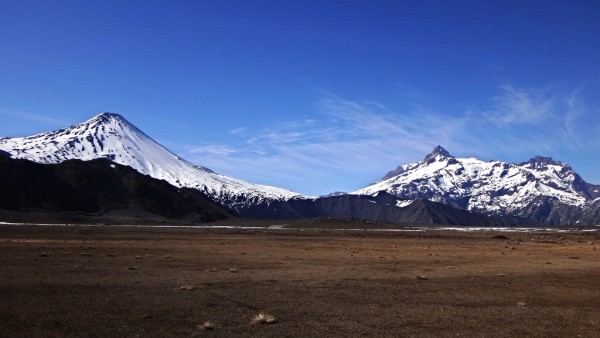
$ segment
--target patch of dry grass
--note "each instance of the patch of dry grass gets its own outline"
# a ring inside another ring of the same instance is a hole
[[[262,312],[253,317],[251,321],[251,325],[263,325],[276,323],[278,320],[273,314]]]
[[[208,331],[215,330],[217,326],[216,325],[213,321],[207,320],[202,325],[198,325],[198,328],[203,331]]]

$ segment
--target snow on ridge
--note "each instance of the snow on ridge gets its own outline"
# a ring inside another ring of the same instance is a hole
[[[451,204],[458,200],[468,203],[463,207],[468,210],[501,214],[520,209],[531,203],[537,198],[553,198],[567,205],[583,206],[589,203],[584,193],[576,189],[577,176],[568,165],[546,158],[539,157],[520,164],[495,161],[486,162],[475,158],[461,158],[439,155],[435,151],[420,162],[401,166],[389,173],[381,180],[350,194],[373,195],[383,191],[404,199],[424,198],[439,202]],[[388,174],[397,172],[394,176]]]
[[[103,113],[83,123],[59,130],[26,137],[0,138],[0,149],[10,153],[13,158],[25,159],[41,163],[57,163],[71,159],[90,160],[100,158],[107,158],[117,163],[129,166],[142,173],[158,179],[162,179],[177,187],[186,187],[198,189],[220,200],[230,199],[239,196],[248,198],[278,200],[301,196],[296,193],[285,189],[252,183],[218,174],[207,168],[195,165],[179,157],[156,142],[118,114]]]

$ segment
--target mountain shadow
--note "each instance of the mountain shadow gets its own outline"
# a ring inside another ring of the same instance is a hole
[[[0,154],[0,185],[2,189],[0,196],[0,210],[17,212],[70,213],[80,213],[95,216],[100,216],[116,212],[129,218],[156,219],[180,219],[189,222],[208,222],[227,218],[231,216],[229,211],[212,201],[199,191],[194,189],[174,187],[166,182],[141,174],[132,168],[114,163],[106,159],[98,159],[90,161],[70,160],[57,164],[41,164],[25,160],[12,159]]]

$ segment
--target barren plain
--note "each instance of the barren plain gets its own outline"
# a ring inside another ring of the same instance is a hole
[[[0,231],[0,337],[385,337],[465,336],[470,337],[600,337],[600,248],[600,232],[512,232],[406,231],[402,232],[296,228],[276,229],[229,229],[98,226],[54,226],[2,225]],[[276,323],[251,325],[252,318],[260,313],[276,316]]]

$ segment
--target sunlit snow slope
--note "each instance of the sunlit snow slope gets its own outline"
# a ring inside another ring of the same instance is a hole
[[[544,221],[555,208],[568,206],[579,208],[584,208],[599,196],[598,187],[587,183],[566,164],[544,157],[535,157],[526,162],[518,164],[496,161],[486,162],[472,158],[454,158],[443,148],[438,146],[420,162],[401,166],[385,175],[382,180],[353,193],[371,195],[383,191],[404,199],[413,199],[422,198],[473,211],[503,215],[507,214],[532,218],[532,213],[547,213],[536,218]]]
[[[10,153],[13,158],[25,159],[41,163],[57,163],[70,159],[89,160],[99,158],[107,158],[117,163],[129,166],[142,173],[158,179],[162,179],[178,187],[188,187],[201,190],[210,197],[234,210],[248,203],[268,202],[270,200],[284,200],[299,195],[293,192],[279,188],[254,184],[218,174],[205,167],[197,166],[179,157],[163,147],[118,114],[103,113],[83,123],[59,130],[21,138],[0,138],[0,149]]]

